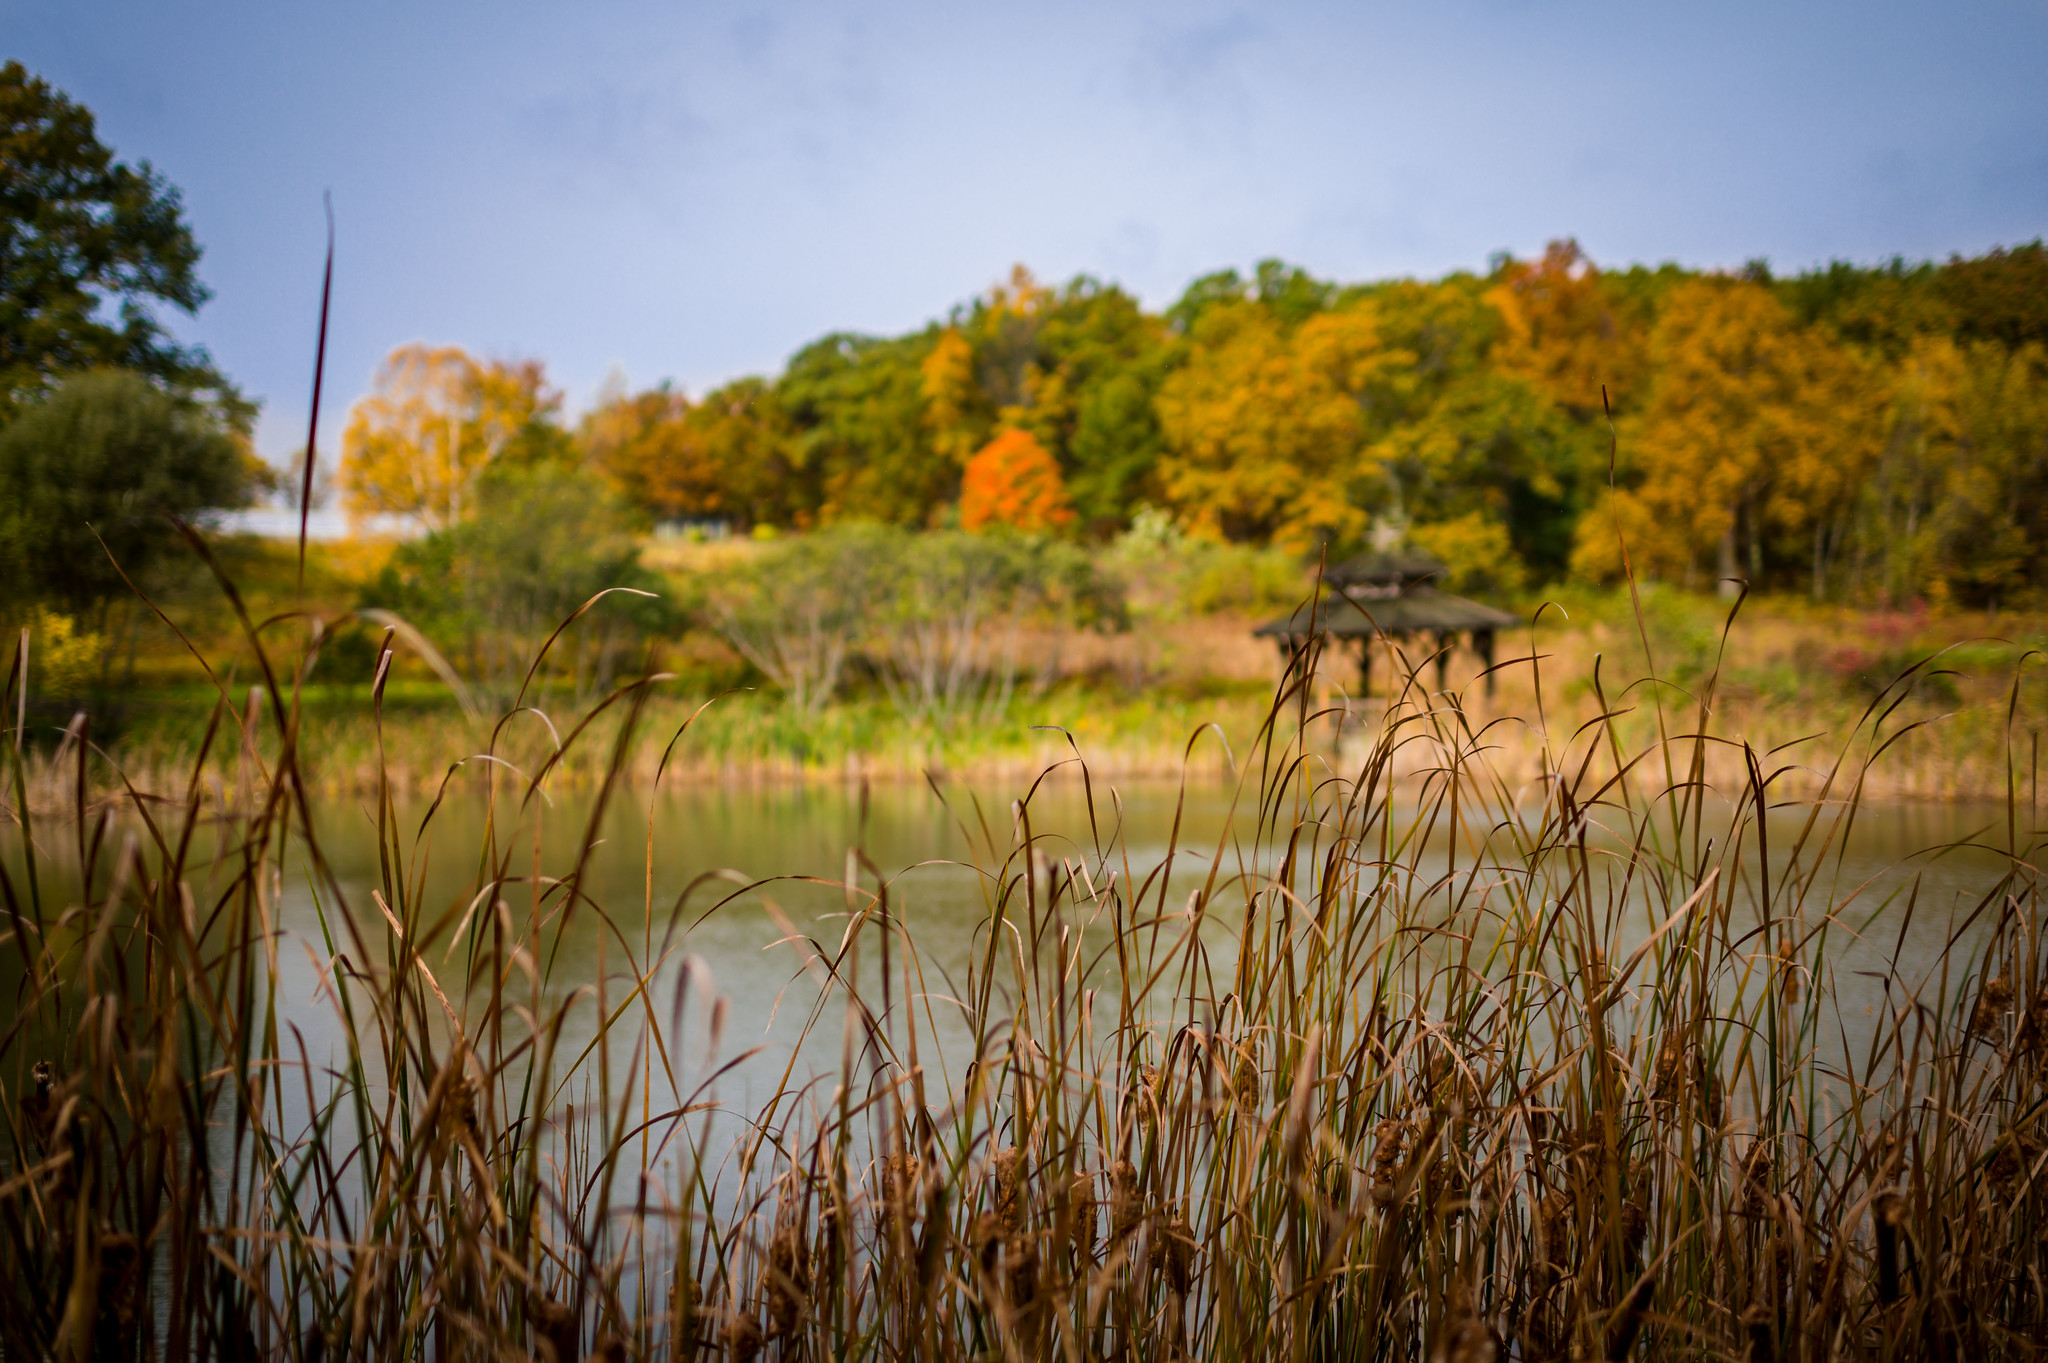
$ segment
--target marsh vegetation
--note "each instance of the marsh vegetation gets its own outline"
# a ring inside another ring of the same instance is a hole
[[[1898,739],[1899,680],[1825,758],[1801,752],[1806,792],[1787,810],[1785,761],[1718,731],[1712,668],[1690,695],[1590,679],[1604,719],[1554,732],[1533,715],[1477,723],[1459,693],[1408,688],[1365,713],[1342,749],[1298,669],[1235,749],[1221,809],[1135,848],[1080,752],[1053,778],[1081,788],[1056,834],[1039,830],[1028,785],[1008,807],[956,803],[982,910],[965,941],[926,951],[901,883],[852,844],[824,906],[715,874],[657,900],[651,814],[643,895],[592,871],[637,753],[682,751],[691,735],[646,726],[652,677],[606,694],[603,768],[570,838],[549,822],[553,757],[517,770],[488,754],[448,776],[480,818],[377,795],[375,887],[352,894],[336,874],[298,764],[297,660],[261,651],[266,684],[218,702],[208,742],[234,757],[235,781],[145,792],[114,786],[84,731],[34,769],[10,743],[7,969],[19,1007],[4,1038],[6,1349],[26,1356],[555,1357],[1783,1357],[2030,1356],[2040,1329],[2041,1098],[2048,1033],[2027,757],[2014,745],[2010,800],[1976,843],[1989,869],[1967,896],[1923,894],[1915,877],[1844,877],[1867,776]],[[744,901],[776,922],[794,1045],[751,1057],[693,951],[709,925]],[[1492,762],[1498,731],[1515,723],[1541,733],[1541,772],[1508,781]],[[284,883],[307,886],[318,931],[283,929]],[[588,716],[554,721],[563,754],[593,738]],[[333,1024],[313,1042],[293,1017],[312,1002]],[[493,733],[541,723],[516,704]],[[17,711],[27,659],[17,656],[6,700]]]

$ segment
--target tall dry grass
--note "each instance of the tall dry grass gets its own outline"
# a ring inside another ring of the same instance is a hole
[[[1681,707],[1663,689],[1592,678],[1599,715],[1565,732],[1543,708],[1562,681],[1525,656],[1534,713],[1485,721],[1416,657],[1395,697],[1368,710],[1320,706],[1305,656],[1236,753],[1237,810],[1219,842],[1146,858],[1119,837],[1115,793],[1088,776],[1090,835],[1058,842],[1035,830],[1030,789],[1008,811],[958,810],[985,906],[962,969],[919,951],[890,876],[850,848],[836,917],[784,928],[803,960],[803,1040],[743,1110],[729,1096],[767,1058],[738,1049],[688,956],[695,924],[764,887],[711,880],[657,903],[651,821],[646,894],[624,903],[591,893],[592,854],[621,775],[654,752],[657,784],[691,736],[646,727],[658,672],[559,722],[516,704],[442,793],[488,800],[482,832],[457,847],[377,792],[378,886],[351,897],[324,856],[300,757],[299,658],[275,658],[245,617],[264,682],[244,700],[222,690],[193,771],[231,750],[233,787],[146,792],[120,783],[81,720],[60,753],[69,807],[33,802],[20,726],[5,749],[16,839],[2,868],[11,1017],[0,1035],[0,1347],[8,1358],[1215,1358],[2033,1357],[2048,1338],[2043,1232],[2048,1000],[2023,758],[2009,758],[2002,870],[1917,960],[1902,945],[1931,926],[1912,886],[1888,898],[1839,879],[1866,785],[1898,742],[1896,686],[1809,773],[1797,808],[1775,810],[1791,773],[1718,729],[1713,676]],[[601,736],[605,777],[570,856],[543,845],[551,777]],[[1537,736],[1537,771],[1506,775],[1495,751],[1508,724]],[[516,770],[498,755],[520,726],[548,728],[545,755]],[[312,895],[317,932],[285,930],[285,883]],[[461,895],[429,897],[426,867],[471,866]],[[573,932],[596,939],[595,969],[570,976],[561,947]],[[21,714],[25,643],[4,697]]]

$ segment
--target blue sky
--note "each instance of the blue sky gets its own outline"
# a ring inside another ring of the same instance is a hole
[[[216,299],[182,330],[266,405],[258,447],[279,458],[303,437],[317,302],[322,190],[333,191],[339,234],[325,449],[386,351],[413,339],[544,361],[577,408],[616,370],[637,386],[669,378],[694,392],[740,373],[772,370],[799,345],[830,330],[896,332],[922,323],[1024,263],[1045,279],[1091,272],[1163,305],[1198,273],[1276,255],[1341,280],[1442,272],[1574,234],[1601,263],[1677,261],[1708,266],[1970,253],[2048,232],[2048,0],[1971,4],[1607,4],[1453,0],[1427,5],[632,3],[256,3],[0,0],[0,55],[19,59],[92,108],[119,155],[150,160],[182,189]]]

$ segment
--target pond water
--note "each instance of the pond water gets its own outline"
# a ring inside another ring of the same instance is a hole
[[[933,1068],[956,1077],[973,1049],[957,1005],[971,957],[986,950],[991,888],[1016,836],[1015,787],[895,785],[683,786],[653,798],[627,790],[611,797],[582,884],[591,909],[547,948],[551,998],[604,981],[614,1002],[633,986],[626,956],[658,964],[649,989],[661,1017],[670,1018],[682,961],[694,960],[681,1047],[688,1071],[708,1073],[711,1000],[725,1000],[716,1059],[759,1046],[766,1054],[722,1082],[721,1100],[742,1111],[776,1087],[819,997],[806,963],[836,947],[846,920],[850,848],[866,858],[854,871],[865,886],[887,879],[892,913],[917,943],[923,1023],[946,1051]],[[2006,818],[2000,807],[1900,803],[1865,807],[1819,871],[1814,897],[1849,909],[1829,948],[1844,1014],[1861,1014],[1885,989],[1882,967],[1896,949],[1903,967],[1935,960],[1950,933],[2005,871]],[[1145,900],[1173,915],[1205,879],[1222,839],[1224,892],[1202,930],[1216,975],[1229,971],[1242,889],[1230,885],[1241,864],[1279,855],[1256,846],[1256,794],[1219,781],[1094,783],[1070,769],[1046,779],[1030,797],[1030,827],[1044,854],[1040,876],[1071,859],[1130,883],[1143,883],[1175,848],[1171,882]],[[460,919],[473,896],[489,817],[482,797],[400,809],[410,895],[429,918]],[[345,1037],[326,982],[322,919],[309,878],[295,868],[281,883],[280,1014],[305,1035],[315,1061],[339,1059]],[[373,804],[367,800],[325,800],[317,818],[322,847],[359,922],[378,923],[370,892],[381,883]],[[496,825],[517,840],[509,861],[516,876],[533,867],[535,835],[543,874],[564,875],[593,817],[593,796],[561,795],[524,820],[500,808]],[[819,1075],[838,1068],[846,1019],[837,1011],[819,1020],[804,1065]],[[1770,820],[1773,877],[1781,878],[1806,808],[1778,809]],[[462,961],[445,932],[428,959],[462,1012]],[[1417,859],[1422,880],[1441,875],[1451,854],[1440,838]],[[1647,904],[1624,911],[1623,948],[1655,922]],[[864,992],[873,991],[879,966],[872,953],[859,965]],[[588,1036],[588,1005],[566,1035],[573,1048]],[[1916,897],[1909,932],[1897,905]],[[1098,951],[1109,936],[1100,923],[1089,930]],[[532,892],[523,882],[504,890],[510,900]],[[1113,970],[1091,981],[1114,992]],[[1470,847],[1457,855],[1469,875]]]
[[[551,980],[555,991],[591,984],[603,968],[615,991],[632,983],[619,972],[622,943],[641,960],[662,959],[655,997],[666,1006],[683,956],[693,957],[690,1055],[700,1057],[711,997],[726,1000],[721,1055],[760,1045],[785,1060],[819,994],[804,966],[817,951],[835,950],[846,922],[848,878],[873,891],[878,873],[888,884],[891,914],[915,942],[929,1005],[919,1013],[952,1052],[971,1048],[958,1008],[945,1002],[963,989],[970,952],[985,948],[990,894],[1017,835],[1015,791],[890,783],[863,790],[844,786],[681,787],[651,801],[635,791],[616,794],[601,817],[601,836],[584,874],[584,891],[614,922],[610,933],[590,911],[559,941]],[[1144,881],[1176,846],[1168,902],[1178,906],[1205,875],[1231,817],[1232,788],[1212,781],[1187,787],[1155,781],[1087,789],[1079,778],[1055,776],[1032,793],[1028,814],[1041,872],[1066,860],[1087,861],[1100,874],[1096,847],[1113,848],[1111,875]],[[435,809],[413,870],[431,912],[460,914],[473,891],[488,812],[479,798]],[[381,882],[372,806],[330,806],[319,823],[324,851],[352,905],[372,913],[369,892]],[[563,874],[589,829],[591,797],[557,798],[539,812],[540,862],[549,874]],[[319,941],[313,892],[302,884],[284,889],[282,925],[287,931]],[[725,1094],[742,1106],[756,1079],[774,1088],[781,1065],[759,1062],[738,1073]],[[843,1022],[837,1014],[819,1031],[832,1064],[838,1062]],[[520,827],[514,874],[532,865],[533,822]],[[318,981],[309,960],[286,994],[310,1000]],[[871,938],[861,978],[873,987],[878,967]],[[408,842],[426,811],[402,811]]]
[[[752,1045],[789,1046],[818,993],[803,971],[813,946],[790,940],[793,929],[829,952],[838,944],[846,915],[850,848],[866,858],[854,874],[872,888],[877,870],[890,887],[891,912],[913,937],[927,972],[922,988],[941,1001],[963,986],[970,953],[985,949],[990,889],[1016,834],[1013,800],[1020,789],[896,784],[874,786],[682,787],[648,800],[629,791],[612,797],[583,883],[590,900],[613,920],[609,934],[590,912],[558,945],[551,985],[560,990],[590,985],[604,963],[614,991],[631,983],[620,971],[622,943],[643,961],[660,955],[667,940],[665,988],[684,953],[698,958],[693,990],[700,1007],[715,993],[728,999],[723,1053]],[[1866,807],[1820,868],[1814,899],[1849,906],[1842,921],[1865,931],[1863,944],[1837,932],[1831,949],[1846,989],[1868,989],[1847,976],[1898,951],[1902,963],[1929,959],[2005,870],[2003,809],[1969,805],[1899,804]],[[1046,780],[1030,797],[1031,830],[1045,854],[1039,874],[1071,858],[1100,866],[1094,848],[1111,848],[1109,874],[1141,883],[1175,849],[1171,884],[1157,902],[1176,912],[1206,876],[1222,838],[1225,882],[1253,851],[1256,795],[1217,781],[1095,783],[1091,790],[1071,771]],[[481,799],[451,801],[436,810],[411,867],[430,913],[460,915],[475,883],[486,812]],[[364,803],[329,803],[321,822],[324,847],[351,902],[364,913],[379,875],[372,810]],[[592,816],[589,797],[558,798],[539,813],[540,862],[550,875],[565,872]],[[1770,822],[1773,875],[1782,878],[1806,808],[1777,809]],[[286,886],[283,928],[318,943],[318,926],[310,890]],[[1227,891],[1205,936],[1226,970],[1236,918]],[[957,1012],[940,1002],[928,1013],[949,1041],[962,1043]],[[1449,852],[1438,839],[1420,858],[1425,879],[1443,871]],[[315,981],[307,955],[306,973],[288,987],[295,1002],[309,999]],[[1910,932],[1897,938],[1898,904],[1917,894]],[[532,864],[530,823],[512,863],[516,874]],[[1647,910],[1621,929],[1624,943],[1648,929]],[[841,1022],[836,1016],[824,1029],[837,1062]],[[425,810],[401,812],[409,840]]]

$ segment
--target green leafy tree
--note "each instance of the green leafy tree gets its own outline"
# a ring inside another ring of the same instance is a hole
[[[1382,473],[1384,502],[1374,510],[1395,511],[1418,527],[1437,523],[1496,525],[1512,547],[1502,567],[1472,578],[1512,584],[1525,568],[1546,580],[1561,575],[1569,559],[1574,524],[1591,492],[1590,445],[1575,428],[1575,417],[1554,392],[1502,361],[1501,349],[1515,342],[1486,281],[1461,273],[1434,284],[1403,280],[1375,287],[1366,295],[1378,310],[1384,343],[1416,359],[1401,383],[1381,383],[1365,395],[1373,423],[1369,457]]]
[[[1330,307],[1336,301],[1339,291],[1334,284],[1316,279],[1306,271],[1275,258],[1260,260],[1255,267],[1252,294],[1288,327],[1297,326]]]
[[[97,137],[92,113],[15,62],[0,66],[0,412],[65,373],[106,366],[138,370],[177,390],[210,393],[226,419],[245,428],[255,411],[214,368],[204,349],[176,345],[156,314],[160,304],[191,315],[211,296],[195,272],[201,252],[183,218],[180,196],[148,163],[122,164]]]
[[[2048,245],[2040,240],[2013,248],[1998,248],[1976,258],[1953,258],[1936,273],[1935,289],[1955,314],[1958,335],[1969,340],[1993,340],[2013,349],[2027,344],[2048,345]]]
[[[1155,400],[1180,351],[1160,319],[1146,315],[1136,299],[1120,288],[1083,276],[1046,295],[1024,386],[1027,402],[1004,410],[1004,421],[1033,434],[1060,462],[1083,527],[1099,536],[1123,527],[1150,490],[1162,445]]]
[[[1151,489],[1163,444],[1156,404],[1159,388],[1170,369],[1164,352],[1155,352],[1151,362],[1105,372],[1084,390],[1076,405],[1075,422],[1067,453],[1074,470],[1068,485],[1083,525],[1094,531],[1128,525]]]
[[[935,508],[957,496],[960,467],[938,449],[927,421],[923,361],[938,340],[938,327],[890,340],[837,333],[814,343],[794,355],[776,388],[777,404],[788,424],[795,499],[790,519],[798,524],[858,519],[905,525],[926,524]]]
[[[884,538],[878,545],[876,602],[869,614],[866,642],[885,693],[906,719],[943,727],[965,720],[992,722],[1006,712],[1031,653],[1021,629],[1033,615],[1061,624],[1080,621],[1099,600],[1100,588],[1085,553],[1072,544],[1036,534],[939,532]],[[1055,662],[1057,653],[1039,652],[1041,666]]]
[[[179,538],[164,513],[188,517],[203,510],[246,504],[260,468],[241,440],[202,405],[167,393],[133,371],[97,370],[71,376],[0,429],[0,592],[57,605],[71,613],[96,617],[108,599],[127,592],[114,561],[132,577],[144,576]]]
[[[474,685],[503,702],[511,699],[548,636],[598,594],[614,587],[657,593],[660,581],[640,564],[624,509],[603,481],[557,462],[494,467],[477,483],[472,515],[400,547],[363,600],[366,608],[395,610],[422,631]],[[641,637],[667,622],[659,597],[618,595],[597,603],[554,647],[540,678],[581,698],[608,686]]]
[[[1189,335],[1205,313],[1215,305],[1242,301],[1249,296],[1250,289],[1243,277],[1234,269],[1225,269],[1200,276],[1190,283],[1179,298],[1166,310],[1166,319],[1174,331],[1182,335]]]
[[[1927,262],[1911,264],[1898,257],[1874,267],[1836,260],[1823,267],[1773,281],[1774,291],[1800,324],[1825,327],[1845,343],[1896,362],[1902,360],[1918,337],[1949,334],[1956,328],[1956,312],[1936,287],[1937,267]]]

